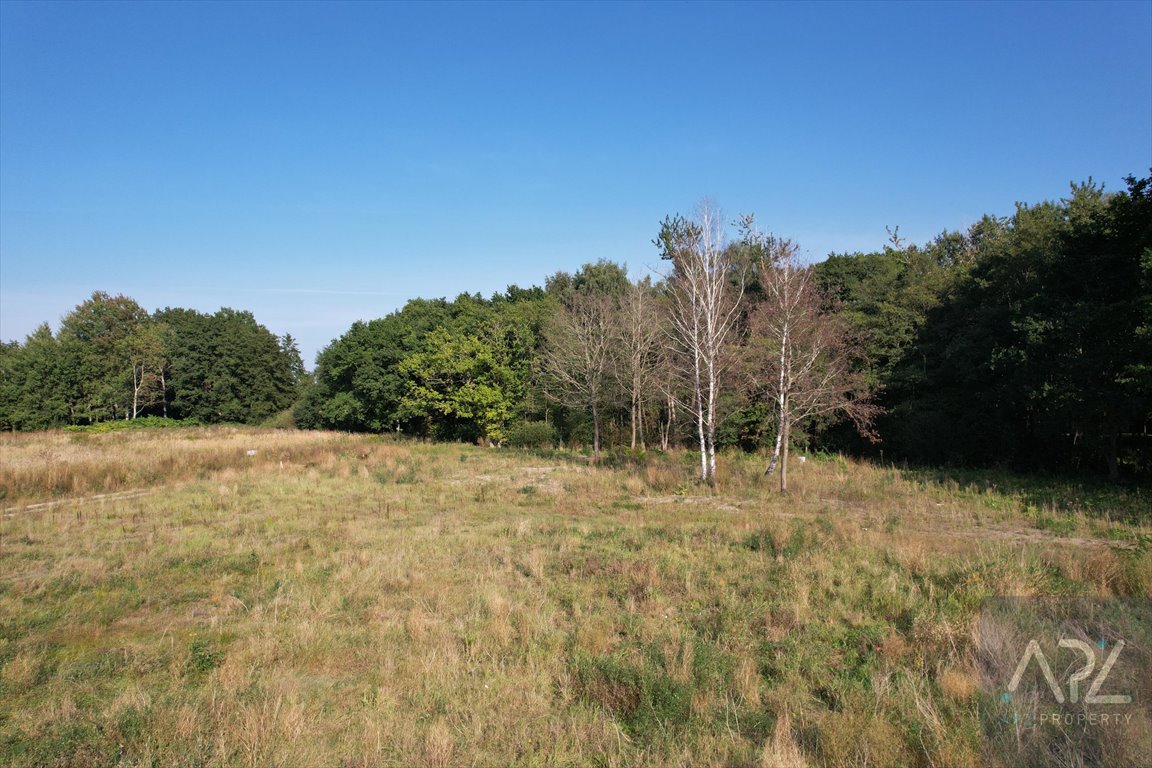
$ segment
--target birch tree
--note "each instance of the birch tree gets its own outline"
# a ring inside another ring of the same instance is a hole
[[[779,464],[780,491],[786,493],[789,450],[792,431],[820,417],[836,414],[850,418],[862,435],[874,440],[872,424],[880,409],[872,402],[866,380],[858,364],[863,354],[841,317],[829,310],[828,303],[816,285],[813,270],[798,263],[796,244],[754,231],[750,217],[743,222],[745,244],[758,255],[758,277],[765,297],[749,317],[750,336],[745,358],[753,387],[772,403],[778,425],[775,447],[765,474],[770,475]]]
[[[631,449],[645,448],[645,412],[657,385],[660,366],[660,354],[665,332],[656,303],[656,298],[649,278],[629,284],[621,299],[616,315],[616,343],[615,370],[620,387],[629,395],[630,405]]]
[[[58,336],[68,375],[73,421],[89,422],[130,417],[132,390],[129,377],[131,366],[125,352],[127,341],[149,321],[148,313],[134,300],[122,295],[113,296],[98,291],[63,318]]]
[[[157,321],[150,321],[141,325],[125,340],[123,353],[130,365],[132,394],[130,407],[125,418],[137,419],[146,409],[158,404],[163,404],[165,417],[167,413],[165,396],[168,361],[167,355],[171,344],[167,326]]]
[[[662,257],[673,262],[669,277],[671,334],[685,355],[685,373],[692,390],[692,409],[700,452],[700,478],[712,486],[716,485],[716,436],[721,378],[727,362],[727,347],[734,340],[744,286],[744,275],[734,264],[731,249],[727,248],[722,214],[709,201],[703,201],[691,222],[679,216],[665,219],[656,243],[662,252]]]
[[[546,330],[542,366],[545,396],[567,407],[590,410],[593,422],[593,447],[594,461],[599,462],[603,410],[611,385],[611,354],[616,335],[612,319],[612,299],[608,296],[586,291],[576,291],[562,307]]]

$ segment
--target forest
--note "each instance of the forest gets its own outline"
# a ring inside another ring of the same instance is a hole
[[[800,261],[796,243],[758,230],[751,215],[732,222],[705,203],[689,216],[670,216],[653,228],[653,246],[665,268],[659,278],[630,279],[623,266],[594,258],[574,273],[556,272],[538,286],[444,299],[415,299],[386,317],[356,323],[321,352],[309,374],[291,336],[277,337],[245,311],[166,308],[150,314],[130,298],[96,292],[62,320],[56,333],[44,323],[24,341],[0,345],[0,428],[17,431],[102,424],[146,417],[379,433],[525,447],[570,446],[620,459],[637,452],[683,446],[700,451],[700,478],[714,483],[716,450],[763,451],[784,479],[788,449],[825,450],[932,466],[971,466],[1096,475],[1131,480],[1152,478],[1152,179],[1128,177],[1125,191],[1111,193],[1089,179],[1060,200],[1018,205],[1010,216],[986,215],[965,231],[946,231],[923,245],[906,242],[893,228],[888,245],[876,252],[835,254],[813,265]]]

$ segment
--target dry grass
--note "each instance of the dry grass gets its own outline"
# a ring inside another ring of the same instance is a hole
[[[244,471],[298,464],[313,467],[333,457],[335,451],[351,449],[352,441],[348,436],[331,433],[265,430],[231,427],[216,427],[192,430],[128,430],[103,434],[58,432],[48,433],[0,433],[0,502],[11,510],[21,504],[167,486],[181,480],[202,479],[226,469]]]
[[[1148,594],[1149,555],[1108,546],[1148,531],[1114,523],[1107,541],[1095,535],[1087,516],[1056,536],[1003,498],[908,480],[896,472],[838,460],[810,461],[795,471],[796,493],[783,500],[760,484],[758,463],[728,458],[721,495],[691,485],[688,457],[674,456],[636,469],[591,469],[579,461],[462,446],[421,446],[333,434],[214,429],[162,434],[4,436],[0,468],[10,511],[0,519],[0,763],[18,766],[341,766],[568,765],[639,766],[976,766],[980,752],[972,631],[981,598],[998,594]],[[152,495],[45,507],[27,506],[54,499],[144,488]]]

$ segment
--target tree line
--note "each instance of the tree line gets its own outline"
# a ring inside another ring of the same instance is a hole
[[[0,359],[0,426],[31,429],[150,413],[212,421],[262,422],[289,409],[295,425],[524,446],[583,445],[595,455],[688,445],[699,453],[699,477],[714,484],[718,449],[764,450],[767,469],[785,486],[789,448],[804,446],[924,463],[1107,474],[1110,478],[1152,476],[1152,181],[1129,177],[1125,191],[1109,193],[1093,182],[1074,185],[1065,200],[1019,205],[1011,216],[986,216],[964,231],[946,231],[925,244],[907,243],[895,229],[883,250],[833,255],[818,264],[804,264],[791,240],[760,231],[751,215],[730,222],[710,203],[688,216],[669,216],[655,229],[653,243],[664,267],[656,278],[630,279],[624,267],[602,260],[546,278],[543,286],[446,299],[415,299],[387,317],[356,323],[318,355],[314,375],[306,376],[291,338],[277,339],[246,313],[224,310],[214,315],[168,309],[149,317],[131,300],[97,294],[68,317],[54,337],[45,325],[20,344],[6,345]]]
[[[55,335],[45,322],[23,342],[0,344],[0,429],[31,430],[158,416],[208,423],[260,423],[291,407],[299,397],[307,376],[295,342],[289,335],[281,339],[257,322],[251,313],[224,308],[211,315],[188,309],[166,308],[150,314],[131,298],[97,291],[63,318]]]

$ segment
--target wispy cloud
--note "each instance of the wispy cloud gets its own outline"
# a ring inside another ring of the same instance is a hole
[[[196,293],[207,292],[220,294],[225,293],[245,293],[311,295],[353,296],[405,298],[406,294],[394,292],[302,287],[259,287],[237,286],[218,287],[200,286],[184,286],[182,290]],[[174,289],[168,286],[169,291]]]
[[[241,290],[256,292],[279,294],[308,294],[331,295],[367,296],[396,297],[403,295],[394,292],[333,289],[300,288],[250,288]]]

